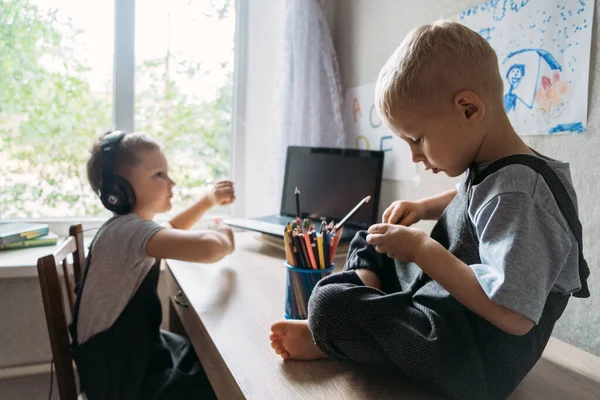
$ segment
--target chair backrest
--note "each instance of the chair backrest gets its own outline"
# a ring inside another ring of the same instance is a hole
[[[71,318],[75,302],[75,294],[74,287],[81,277],[83,268],[85,264],[85,251],[83,243],[83,227],[79,224],[70,227],[69,237],[58,246],[53,253],[39,259],[37,263],[38,275],[42,294],[42,298],[56,373],[59,392],[61,400],[77,400],[77,389],[70,347],[70,341],[65,310],[69,311]],[[71,253],[73,260],[73,270],[74,282],[72,282],[68,268],[67,258]],[[66,293],[63,295],[58,268],[60,264]],[[65,296],[69,306],[67,310],[63,302]]]

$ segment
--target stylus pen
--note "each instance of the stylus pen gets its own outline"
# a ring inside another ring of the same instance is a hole
[[[369,202],[372,196],[368,196],[363,199],[345,216],[338,224],[334,226],[334,231],[338,231],[347,221],[349,219],[365,204]]]

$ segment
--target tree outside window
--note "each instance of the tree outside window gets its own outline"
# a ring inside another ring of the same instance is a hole
[[[89,148],[94,138],[112,128],[114,11],[111,1],[90,3],[73,0],[0,0],[0,218],[78,217],[108,215],[87,183],[85,168]],[[164,144],[173,177],[177,183],[175,204],[183,206],[197,199],[202,191],[215,181],[229,177],[232,142],[231,134],[235,13],[233,0],[172,1],[138,0],[136,4],[136,39],[135,116],[136,130],[147,133]]]

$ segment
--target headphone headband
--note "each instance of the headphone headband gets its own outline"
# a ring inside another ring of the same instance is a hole
[[[111,132],[103,137],[102,144],[102,151],[105,152],[111,151],[114,146],[118,146],[118,144],[126,134],[125,132],[121,131],[111,131]]]
[[[102,179],[101,192],[106,191],[104,186],[109,184],[115,174],[114,173],[114,167],[116,163],[116,150],[118,147],[120,142],[127,133],[120,131],[114,131],[104,136],[101,146],[102,154]]]
[[[119,144],[126,134],[126,132],[118,131],[114,131],[104,136],[101,144],[102,158],[102,172],[100,190],[100,197],[104,206],[108,209],[118,214],[126,214],[130,212],[135,202],[135,195],[129,183],[122,177],[116,175],[114,169],[116,162],[116,155]]]

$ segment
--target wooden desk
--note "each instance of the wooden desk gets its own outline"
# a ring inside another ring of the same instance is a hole
[[[176,298],[178,302],[188,306],[181,306],[171,297],[171,326],[175,332],[184,330],[190,339],[219,398],[228,399],[439,399],[444,397],[429,392],[397,372],[384,372],[376,369],[350,367],[326,360],[302,362],[298,361],[284,362],[271,349],[269,339],[270,325],[275,321],[283,318],[285,281],[284,252],[262,243],[251,233],[236,234],[236,252],[215,265],[204,265],[174,261],[167,261],[171,273],[170,292],[173,296],[181,289],[184,293]],[[511,400],[532,399],[600,399],[600,359],[552,338],[543,358],[512,396]]]

